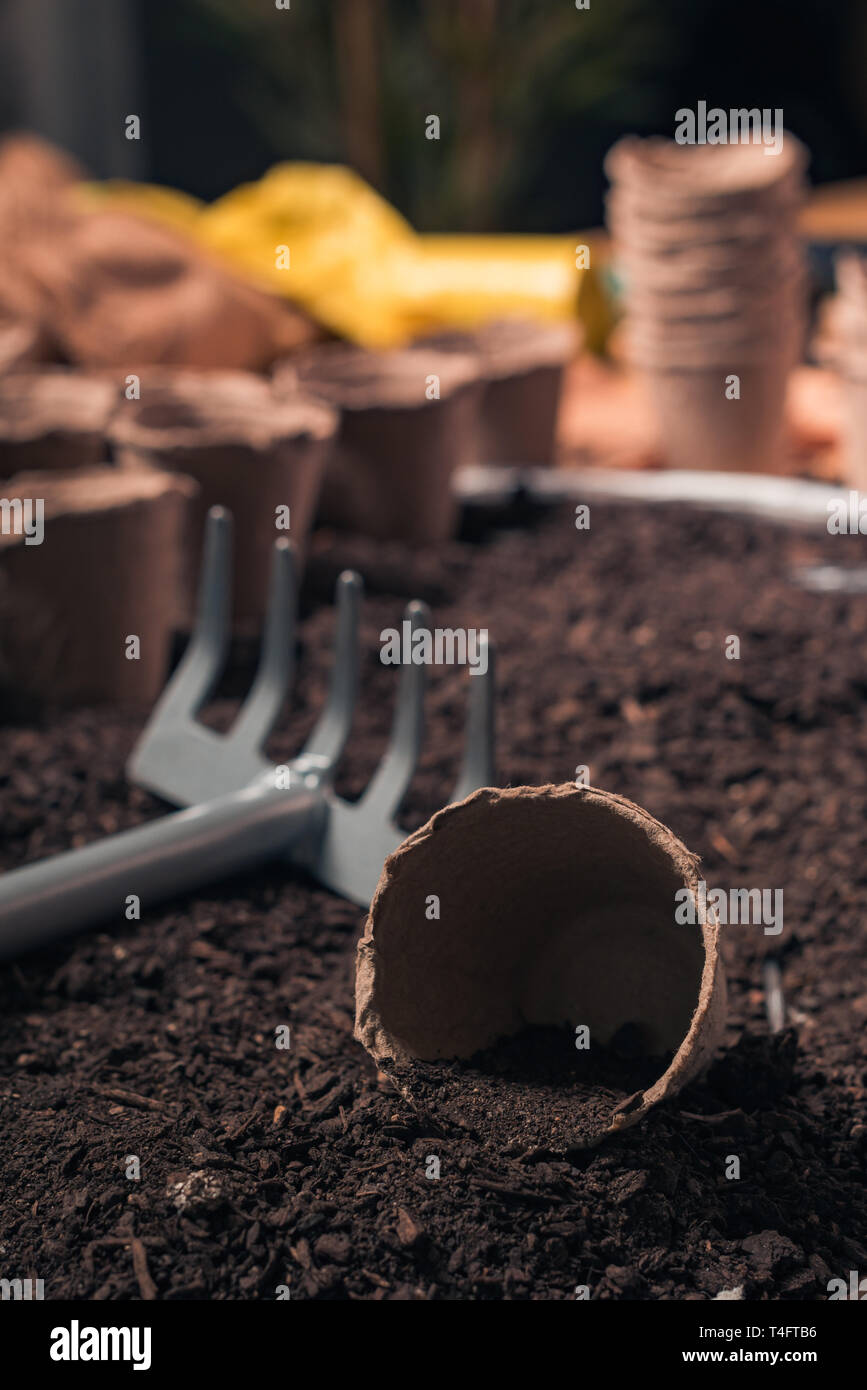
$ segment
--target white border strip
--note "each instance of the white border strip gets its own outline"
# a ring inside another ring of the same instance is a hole
[[[572,469],[555,467],[506,468],[494,466],[473,466],[458,470],[454,486],[461,500],[493,503],[507,499],[516,489],[523,488],[533,499],[541,501],[579,501],[594,497],[652,503],[688,503],[738,515],[757,516],[776,522],[827,526],[829,501],[846,496],[846,488],[815,481],[748,473],[728,473],[709,471]]]

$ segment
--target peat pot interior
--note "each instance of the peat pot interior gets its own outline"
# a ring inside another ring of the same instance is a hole
[[[677,1053],[711,992],[716,940],[710,961],[706,944],[716,928],[676,924],[677,890],[697,885],[696,860],[666,828],[622,797],[569,786],[481,792],[440,813],[399,849],[386,865],[359,951],[357,1035],[375,1056],[400,1060],[466,1057],[530,1025],[589,1025],[591,1039],[606,1044],[627,1024],[647,1054]],[[439,900],[439,918],[426,915],[432,894]]]

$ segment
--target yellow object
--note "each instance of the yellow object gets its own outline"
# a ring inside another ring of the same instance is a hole
[[[495,317],[522,316],[554,321],[573,319],[579,311],[592,345],[598,345],[608,326],[607,305],[593,270],[577,268],[582,236],[421,236],[359,176],[346,167],[297,162],[275,165],[259,182],[242,185],[208,206],[175,191],[150,186],[113,183],[88,186],[85,194],[94,206],[116,205],[155,218],[185,232],[259,286],[289,297],[333,333],[374,349],[398,346],[421,334],[448,327],[471,327]]]

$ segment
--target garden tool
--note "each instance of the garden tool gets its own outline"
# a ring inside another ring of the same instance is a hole
[[[262,651],[254,682],[232,728],[224,736],[205,727],[195,717],[215,687],[225,660],[230,631],[231,585],[231,517],[224,508],[213,508],[208,516],[196,623],[185,654],[162,694],[126,767],[131,781],[184,809],[95,843],[0,875],[0,955],[9,957],[99,921],[122,916],[132,894],[144,909],[163,899],[277,858],[304,869],[328,888],[362,907],[368,907],[385,858],[406,838],[395,819],[417,763],[423,734],[424,666],[409,664],[403,666],[389,746],[362,797],[351,805],[332,791],[335,770],[350,730],[358,681],[358,619],[362,584],[358,574],[346,570],[337,581],[337,617],[331,685],[323,711],[301,753],[284,766],[272,766],[261,750],[282,706],[293,673],[297,582],[292,546],[284,538],[275,542]],[[494,665],[490,653],[471,682],[463,760],[451,801],[493,782]],[[412,602],[405,613],[413,632],[428,625],[429,611],[424,603]]]

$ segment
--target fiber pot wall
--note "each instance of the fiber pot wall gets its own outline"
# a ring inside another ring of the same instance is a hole
[[[725,990],[716,925],[679,925],[675,922],[676,890],[698,887],[697,860],[667,829],[631,802],[596,789],[569,785],[482,791],[440,812],[387,860],[358,952],[356,1035],[379,1063],[411,1069],[414,1059],[466,1058],[529,1025],[589,1025],[591,1040],[607,1045],[625,1024],[633,1025],[647,1053],[673,1057],[659,1078],[610,1128],[626,1127],[702,1068],[718,1042],[724,1016]],[[433,893],[440,899],[440,919],[428,921],[425,903]]]

